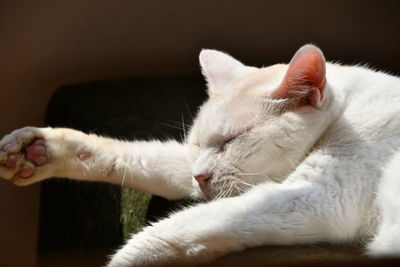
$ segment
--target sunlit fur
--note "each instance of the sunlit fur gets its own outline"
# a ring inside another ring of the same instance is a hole
[[[28,185],[50,177],[67,177],[72,179],[109,182],[145,191],[171,199],[194,197],[211,201],[186,208],[148,226],[135,235],[112,258],[108,266],[139,266],[155,264],[182,264],[207,262],[227,253],[262,245],[286,245],[325,242],[336,243],[357,242],[365,247],[365,252],[371,256],[400,256],[400,78],[361,67],[325,63],[323,55],[317,47],[308,45],[301,48],[290,64],[281,64],[263,68],[248,67],[226,54],[213,50],[203,50],[200,55],[200,63],[208,84],[209,99],[202,105],[184,142],[171,141],[123,141],[86,134],[69,129],[27,127],[13,132],[0,140],[0,148],[13,143],[12,150],[0,151],[0,175],[18,185]],[[26,157],[24,151],[37,137],[45,140],[48,163],[42,166],[34,166]],[[204,173],[212,175],[206,188],[200,189],[195,177]],[[34,168],[33,176],[22,178],[21,171],[27,167]],[[19,159],[15,167],[5,167],[12,156]],[[313,75],[324,75],[326,66],[326,76],[313,80]],[[305,55],[307,60],[295,61]],[[281,88],[293,90],[289,94]]]

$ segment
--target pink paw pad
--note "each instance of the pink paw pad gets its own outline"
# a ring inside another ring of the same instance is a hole
[[[39,166],[46,164],[48,162],[47,153],[44,140],[42,139],[36,139],[30,146],[26,147],[26,155],[27,159]]]
[[[34,171],[34,169],[32,168],[25,168],[27,169],[23,169],[20,175],[23,178],[27,178],[33,175]]]
[[[10,156],[6,161],[4,165],[8,168],[14,168],[16,165],[18,160],[17,159],[15,156]]]

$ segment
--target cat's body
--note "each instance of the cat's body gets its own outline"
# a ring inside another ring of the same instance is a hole
[[[305,46],[297,52],[290,65],[276,65],[262,69],[248,67],[220,52],[206,50],[199,56],[203,71],[208,80],[210,98],[202,107],[185,143],[170,142],[124,142],[82,133],[69,129],[36,128],[28,127],[4,137],[0,144],[3,150],[0,154],[0,175],[20,185],[27,185],[53,176],[116,183],[173,199],[188,197],[201,197],[215,200],[186,209],[143,229],[130,240],[111,260],[110,266],[137,266],[154,263],[196,263],[211,260],[221,255],[249,247],[270,244],[300,244],[320,242],[363,242],[371,255],[400,256],[400,79],[383,73],[356,66],[343,66],[325,63],[322,53],[315,46]]]

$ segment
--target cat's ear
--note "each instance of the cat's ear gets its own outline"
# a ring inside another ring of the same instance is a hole
[[[215,50],[207,49],[203,49],[199,55],[199,59],[203,74],[208,82],[209,89],[212,93],[214,91],[223,90],[229,84],[234,81],[240,78],[247,73],[255,68],[246,66],[240,62],[229,55],[219,51]]]
[[[276,99],[287,99],[292,100],[297,106],[306,105],[316,106],[323,100],[326,81],[326,73],[325,60],[322,51],[317,47],[313,45],[305,45],[296,52],[289,65],[289,67],[282,82],[277,90],[273,93],[272,97]]]

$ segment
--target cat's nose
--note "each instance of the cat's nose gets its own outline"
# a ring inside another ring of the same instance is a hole
[[[212,175],[211,173],[204,173],[200,174],[194,175],[194,177],[199,184],[200,188],[203,190],[207,188],[207,184],[210,179],[211,179]]]

